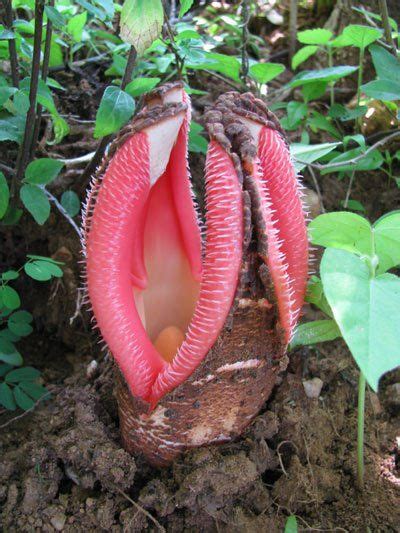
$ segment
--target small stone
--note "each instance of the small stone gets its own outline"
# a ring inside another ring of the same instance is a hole
[[[86,376],[88,380],[93,380],[98,374],[98,364],[96,360],[92,360],[88,365],[86,369]]]
[[[65,514],[61,513],[55,513],[50,519],[50,521],[54,528],[58,531],[62,531],[64,527],[66,521],[66,517]]]
[[[323,382],[320,378],[316,377],[309,380],[303,381],[303,386],[307,397],[313,399],[317,399],[320,395],[323,386]]]

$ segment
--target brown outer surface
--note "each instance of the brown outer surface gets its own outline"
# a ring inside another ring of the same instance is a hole
[[[132,396],[120,372],[116,366],[117,395],[122,439],[126,450],[136,455],[142,455],[155,466],[167,465],[184,450],[212,443],[222,443],[237,437],[256,415],[271,393],[278,373],[286,368],[285,348],[277,319],[277,312],[273,300],[273,289],[268,271],[260,256],[267,253],[268,244],[259,210],[260,204],[250,175],[244,169],[251,165],[256,151],[249,133],[237,116],[252,118],[284,135],[275,116],[267,110],[265,104],[250,94],[228,93],[219,98],[215,106],[206,113],[206,120],[210,137],[218,141],[231,156],[243,189],[244,236],[242,265],[235,300],[220,336],[201,364],[185,382],[161,399],[153,411],[148,403]],[[101,178],[114,152],[129,136],[164,116],[178,112],[182,109],[182,104],[163,104],[162,97],[180,84],[169,84],[149,94],[146,100],[151,106],[139,114],[130,125],[123,130],[97,173],[99,180],[97,187],[101,187]],[[95,202],[96,182],[93,197],[89,204],[88,212]]]

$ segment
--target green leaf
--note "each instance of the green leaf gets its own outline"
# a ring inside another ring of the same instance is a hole
[[[315,82],[304,85],[301,89],[302,94],[305,101],[308,102],[318,99],[324,95],[327,87],[327,82],[323,81],[315,81]]]
[[[293,130],[300,126],[302,120],[307,116],[308,108],[307,104],[303,102],[290,101],[287,107],[287,116],[282,121],[282,125],[285,129],[289,130]]]
[[[322,214],[311,221],[308,227],[311,241],[314,244],[326,247],[338,248],[363,255],[373,256],[374,254],[372,231],[370,223],[364,218],[354,213],[344,211]]]
[[[8,101],[11,96],[17,92],[17,88],[13,87],[3,86],[1,87],[0,88],[0,106],[2,106]]]
[[[290,515],[292,516],[289,516],[286,522],[285,527],[284,533],[296,533],[298,532],[298,528],[296,516],[294,515]]]
[[[0,364],[0,377],[2,377],[12,369],[12,365],[6,364],[8,363],[2,363],[4,364]]]
[[[17,309],[20,305],[20,299],[18,294],[16,290],[11,287],[7,285],[0,286],[0,297],[2,301],[4,306],[12,310]]]
[[[161,80],[161,78],[155,77],[154,78],[150,77],[151,78],[137,78],[131,82],[126,86],[125,90],[128,94],[134,98],[138,97],[152,90]]]
[[[135,108],[135,102],[131,96],[117,87],[113,86],[108,86],[103,95],[96,117],[94,136],[96,139],[118,131],[133,115]]]
[[[10,194],[8,184],[6,179],[3,173],[0,170],[0,218],[3,218],[7,210],[9,203]]]
[[[369,49],[378,78],[382,80],[390,80],[396,83],[396,84],[400,84],[400,62],[399,58],[394,57],[390,52],[386,50],[382,47],[378,45],[372,45]]]
[[[299,346],[303,346],[310,345],[333,340],[341,336],[339,328],[334,320],[318,320],[299,325],[296,329],[292,340],[290,344],[290,349],[293,349]]]
[[[377,272],[381,274],[394,267],[400,264],[400,211],[396,211],[385,215],[376,221],[372,228],[375,239],[375,245],[376,253],[379,258],[379,262]]]
[[[368,109],[368,106],[358,106],[353,109],[348,109],[343,105],[337,103],[330,107],[329,116],[336,119],[340,119],[342,121],[347,121],[356,119],[365,115]]]
[[[5,377],[5,381],[8,383],[18,383],[22,381],[35,381],[40,375],[40,371],[32,367],[29,366],[15,369],[8,373]]]
[[[361,86],[362,91],[369,97],[374,98],[381,100],[385,100],[390,101],[399,100],[400,90],[400,82],[396,82],[392,80],[382,79],[378,80],[375,80]]]
[[[4,338],[0,338],[0,360],[10,365],[17,366],[22,365],[23,361],[21,354],[17,350],[12,342]]]
[[[87,12],[85,11],[72,17],[68,20],[67,27],[67,32],[71,37],[74,42],[79,42],[82,40],[82,36],[83,30],[87,20]]]
[[[302,170],[308,164],[313,162],[323,157],[335,149],[341,143],[324,143],[312,145],[299,143],[292,143],[290,149],[291,147],[291,154],[295,161],[295,167],[298,172]]]
[[[62,265],[64,264],[63,262],[52,259],[53,258],[43,256],[31,254],[27,254],[27,258],[37,260],[44,261],[49,263],[53,263],[58,265]]]
[[[24,392],[22,390],[19,386],[15,386],[13,392],[15,401],[18,406],[19,407],[25,411],[31,409],[35,404],[35,402]]]
[[[308,45],[310,46],[305,46],[299,49],[294,55],[292,59],[292,64],[291,62],[292,69],[296,69],[296,68],[310,57],[316,53],[318,49],[318,46],[312,45]]]
[[[1,278],[4,281],[9,281],[17,279],[19,276],[19,275],[18,271],[13,270],[9,270],[2,273]]]
[[[54,27],[61,30],[64,29],[64,28],[66,24],[66,20],[60,12],[55,8],[51,6],[45,6],[45,12],[49,20],[53,23]]]
[[[349,25],[343,30],[342,35],[333,41],[334,46],[347,46],[351,45],[361,49],[364,49],[371,44],[381,37],[382,33],[381,31],[375,28],[369,26],[359,25]]]
[[[21,310],[14,313],[8,318],[7,324],[11,332],[19,336],[27,336],[34,330],[30,324],[33,319],[32,315],[26,311]]]
[[[179,18],[183,17],[190,9],[192,7],[193,3],[194,0],[180,0],[180,3]]]
[[[202,40],[202,39],[201,35],[197,32],[193,30],[183,30],[177,34],[175,40],[178,42],[184,40],[193,39],[198,40]]]
[[[265,84],[280,75],[285,70],[285,66],[281,64],[273,63],[257,63],[250,66],[249,72],[251,77],[259,84]]]
[[[120,36],[122,40],[134,46],[139,56],[158,38],[161,33],[164,19],[164,14],[161,0],[125,0],[121,11],[120,28]]]
[[[241,65],[237,58],[232,56],[217,53],[207,52],[204,61],[198,63],[188,62],[187,67],[192,69],[211,70],[218,72],[226,76],[226,77],[234,79],[236,81],[240,81],[240,71]]]
[[[35,401],[39,400],[41,398],[46,395],[50,395],[49,391],[44,386],[34,382],[26,381],[28,382],[22,381],[19,384],[20,389],[22,390]]]
[[[70,216],[73,217],[77,215],[80,211],[80,201],[78,195],[74,191],[68,190],[63,193],[61,197],[61,204]]]
[[[370,152],[364,157],[354,164],[353,159],[361,155],[365,152],[365,149],[360,147],[342,153],[330,160],[329,164],[344,163],[339,167],[328,168],[320,170],[322,175],[328,174],[332,172],[345,171],[375,170],[383,164],[384,160],[382,155],[377,149]]]
[[[15,116],[10,116],[6,118],[0,120],[0,141],[4,141],[8,140],[21,144],[23,137],[25,125],[25,116],[17,115]]]
[[[206,139],[201,135],[201,132],[204,131],[201,125],[193,121],[191,121],[190,129],[189,134],[189,143],[188,147],[191,152],[207,154],[208,143]]]
[[[56,159],[45,158],[41,158],[33,161],[27,166],[25,173],[25,177],[24,181],[31,184],[38,185],[42,185],[47,184],[54,180],[58,175],[65,164]]]
[[[356,71],[359,67],[350,66],[344,65],[346,66],[340,66],[327,68],[318,70],[304,71],[294,76],[288,85],[290,87],[297,87],[309,83],[316,81],[334,82],[346,76],[351,74]]]
[[[354,211],[365,212],[366,210],[362,203],[356,200],[350,199],[347,202],[347,206],[345,206],[345,202],[343,200],[341,203],[342,207],[344,207],[352,211]]]
[[[400,279],[392,274],[384,274],[372,279],[368,265],[360,258],[346,251],[329,248],[324,253],[321,264],[321,277],[327,299],[332,309],[334,317],[345,340],[354,358],[372,389],[377,392],[379,378],[385,373],[397,367],[400,360],[400,338],[399,334],[400,312]]]
[[[7,409],[12,411],[16,409],[16,405],[12,391],[10,387],[5,383],[1,383],[0,386],[0,404]]]
[[[20,192],[20,197],[23,203],[26,208],[31,214],[35,220],[39,225],[43,225],[49,217],[50,213],[50,205],[49,201],[47,197],[41,188],[36,185],[26,184],[21,187]]]
[[[333,33],[329,30],[321,28],[314,28],[316,29],[311,29],[298,32],[297,37],[299,42],[310,45],[326,45],[331,39],[333,37]]]
[[[50,280],[52,276],[57,277],[62,277],[63,273],[60,267],[52,262],[48,262],[40,260],[35,260],[24,265],[24,269],[27,275],[34,279],[38,281],[46,281]]]
[[[317,276],[313,275],[310,279],[308,283],[306,292],[305,301],[314,305],[324,312],[324,313],[330,317],[332,317],[332,312],[324,294],[321,280]]]

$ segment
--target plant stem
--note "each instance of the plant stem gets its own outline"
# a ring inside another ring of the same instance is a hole
[[[18,59],[16,49],[15,39],[9,39],[8,42],[9,52],[10,58],[11,74],[13,85],[19,89],[19,80]],[[7,28],[12,31],[13,24],[13,20],[12,5],[11,0],[3,0],[3,3],[5,11],[5,19]]]
[[[51,49],[52,31],[52,23],[50,19],[48,19],[46,29],[46,35],[44,51],[42,67],[42,80],[45,82],[47,78],[49,67],[50,53]],[[37,113],[32,141],[31,146],[30,153],[30,157],[33,157],[38,140],[39,134],[42,115],[42,106],[38,103],[37,109]],[[49,6],[54,7],[54,0],[49,0]]]
[[[113,135],[109,135],[102,138],[95,152],[93,157],[85,168],[81,177],[81,182],[83,189],[87,187],[88,180],[95,171],[102,159],[105,150]],[[123,78],[121,82],[121,90],[125,89],[126,85],[131,81],[132,75],[136,60],[137,54],[135,47],[131,46]]]
[[[366,382],[364,374],[361,371],[359,376],[358,391],[357,421],[357,485],[360,490],[363,490],[364,486],[364,429],[365,407],[365,398]]]
[[[363,70],[364,52],[365,52],[364,48],[360,48],[359,63],[358,75],[357,84],[357,106],[360,106],[361,94],[361,89],[363,74]],[[358,118],[356,122],[358,132],[361,128],[361,118]]]
[[[379,4],[381,16],[385,34],[385,38],[392,51],[393,55],[397,58],[397,52],[395,44],[392,35],[392,30],[390,24],[387,4],[386,0],[379,0]]]
[[[334,81],[329,83],[330,93],[330,104],[332,107],[335,103],[334,85]],[[333,50],[331,46],[327,46],[328,60],[328,64],[329,68],[333,67]]]
[[[247,49],[249,35],[248,26],[249,21],[250,17],[250,12],[248,0],[242,0],[241,6],[242,8],[242,42],[241,51],[242,55],[241,76],[243,82],[246,87],[248,78],[249,65],[249,61]]]
[[[35,23],[34,42],[31,73],[29,99],[30,105],[27,114],[23,141],[21,145],[18,157],[16,176],[17,182],[22,179],[29,159],[33,135],[33,131],[35,122],[37,97],[40,67],[41,44],[42,38],[43,17],[44,7],[44,0],[37,0],[35,4]]]
[[[296,51],[297,24],[298,8],[298,4],[297,0],[290,0],[289,25],[289,55],[290,63]]]

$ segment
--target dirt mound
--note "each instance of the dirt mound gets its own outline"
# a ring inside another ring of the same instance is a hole
[[[91,383],[86,376],[87,358],[71,360],[73,372],[53,391],[53,398],[35,411],[2,429],[2,456],[0,464],[0,500],[2,504],[2,523],[5,531],[144,531],[148,530],[185,531],[263,531],[267,532],[282,531],[287,515],[295,513],[302,528],[356,531],[397,531],[400,526],[399,487],[395,469],[395,429],[398,419],[385,415],[377,397],[371,395],[368,407],[366,446],[366,490],[362,495],[355,489],[355,414],[356,376],[342,346],[340,342],[330,350],[329,358],[315,357],[305,350],[293,357],[288,374],[283,378],[266,410],[256,418],[241,439],[227,445],[198,449],[180,458],[170,468],[157,470],[130,456],[120,447],[115,402],[112,393],[110,362],[100,364],[101,376]],[[303,381],[315,377],[324,381],[319,399],[307,398]],[[397,380],[394,374],[387,385]]]

